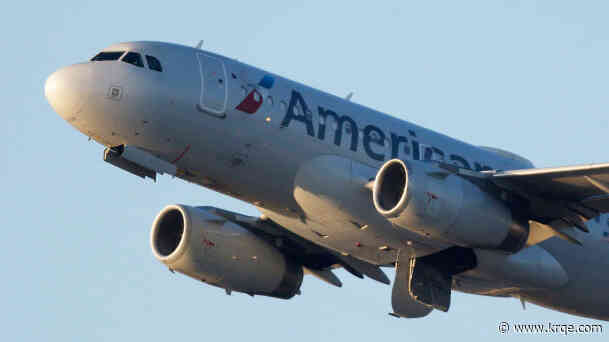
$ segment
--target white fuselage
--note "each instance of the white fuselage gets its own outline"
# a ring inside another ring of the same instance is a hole
[[[375,211],[366,183],[372,181],[380,165],[391,158],[423,160],[439,160],[474,170],[504,170],[530,168],[532,164],[523,158],[498,150],[474,146],[230,59],[197,49],[164,43],[136,42],[113,45],[104,51],[134,51],[155,56],[163,66],[163,72],[118,61],[98,61],[69,66],[52,75],[47,83],[47,96],[52,105],[63,118],[86,135],[107,146],[127,145],[138,147],[176,165],[181,178],[251,203],[276,222],[297,234],[327,248],[379,265],[392,264],[395,260],[397,250],[407,248],[414,255],[425,255],[449,247],[451,243],[428,238],[405,229],[397,229]],[[609,247],[602,237],[601,225],[590,225],[591,234],[578,236],[588,248],[584,249],[553,237],[540,245],[559,262],[569,279],[565,285],[554,289],[519,288],[515,291],[512,279],[498,279],[482,274],[463,274],[456,282],[455,289],[472,293],[496,295],[517,295],[544,306],[567,312],[604,319],[609,319],[609,296],[603,291],[609,275],[604,271],[609,265]]]

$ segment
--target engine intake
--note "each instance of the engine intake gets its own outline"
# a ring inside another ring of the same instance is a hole
[[[173,209],[168,211],[160,218],[156,232],[155,230],[155,235],[153,239],[155,249],[159,255],[166,257],[173,253],[178,247],[182,240],[182,236],[184,233],[184,220],[181,212],[177,209]]]
[[[424,235],[443,240],[464,247],[496,249],[514,253],[524,247],[529,233],[528,221],[520,218],[504,203],[475,184],[455,174],[448,174],[432,163],[413,161],[405,162],[397,158],[385,163],[378,171],[373,190],[373,203],[378,212],[396,225]]]
[[[169,205],[162,210],[154,220],[151,232],[151,245],[154,256],[171,269],[218,287],[254,295],[262,295],[285,299],[289,299],[299,292],[303,277],[303,268],[284,255],[271,244],[236,223],[219,216],[206,209],[181,205]]]

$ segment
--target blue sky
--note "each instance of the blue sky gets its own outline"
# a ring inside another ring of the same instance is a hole
[[[334,1],[222,1],[160,2],[91,1],[13,2],[4,5],[0,29],[3,47],[0,59],[5,80],[0,97],[4,106],[0,142],[4,148],[0,168],[3,229],[0,329],[4,340],[94,341],[99,340],[286,340],[294,341],[339,340],[471,338],[476,341],[501,338],[497,331],[498,322],[583,323],[597,322],[529,305],[524,312],[516,299],[487,298],[455,293],[450,313],[435,312],[425,319],[408,320],[389,317],[391,287],[368,280],[359,280],[340,270],[344,285],[340,290],[307,276],[300,296],[288,301],[234,294],[228,298],[223,291],[167,271],[150,253],[148,236],[152,219],[165,204],[176,203],[216,206],[253,215],[257,211],[247,204],[169,177],[161,177],[156,184],[126,173],[101,161],[103,148],[71,128],[54,113],[43,97],[44,79],[59,67],[86,60],[102,48],[118,41],[157,40],[193,45],[203,38],[206,48],[340,96],[353,91],[356,102],[476,144],[500,147],[524,155],[540,167],[609,161],[604,141],[609,127],[608,75],[609,41],[608,3],[601,1],[504,1]],[[509,335],[513,338],[549,339],[554,337]],[[602,334],[585,338],[602,339]]]

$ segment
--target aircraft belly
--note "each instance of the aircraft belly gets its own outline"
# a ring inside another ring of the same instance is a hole
[[[583,244],[584,248],[554,237],[539,244],[555,257],[568,274],[569,282],[561,288],[552,290],[535,290],[523,291],[522,295],[526,300],[542,306],[569,313],[594,318],[609,320],[609,298],[605,285],[609,283],[609,247],[606,241],[599,240],[588,234],[581,233],[578,237]],[[594,265],[593,269],[590,265]]]
[[[454,276],[452,287],[453,290],[465,293],[498,297],[508,297],[515,293],[518,293],[519,289],[515,287],[510,286],[500,279],[486,279],[462,274]]]

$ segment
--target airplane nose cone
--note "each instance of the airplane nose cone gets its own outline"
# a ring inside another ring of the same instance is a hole
[[[80,110],[85,100],[86,90],[86,85],[88,72],[77,66],[70,66],[58,70],[51,74],[47,79],[45,83],[45,97],[54,110],[62,117],[67,120],[74,114]]]

